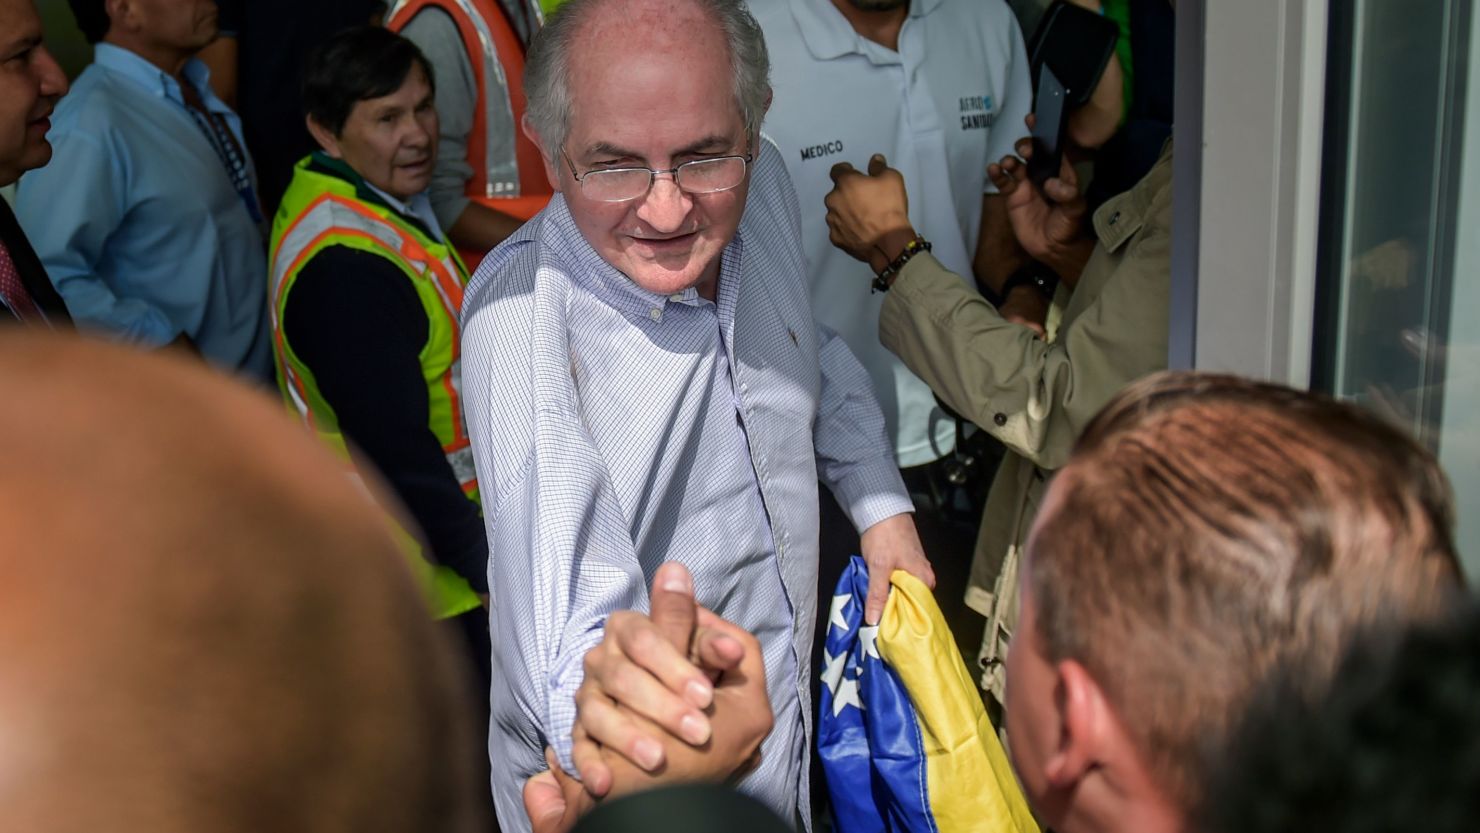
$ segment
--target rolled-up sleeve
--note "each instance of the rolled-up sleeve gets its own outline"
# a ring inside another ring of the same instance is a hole
[[[517,775],[520,780],[545,767],[537,751],[547,745],[554,749],[564,770],[575,772],[570,755],[576,712],[573,698],[583,679],[583,656],[601,641],[606,619],[613,611],[648,608],[643,576],[623,517],[600,473],[600,464],[581,449],[551,449],[559,459],[552,459],[539,442],[513,490],[487,518],[492,555],[490,584],[494,597],[493,631],[496,635],[501,669],[521,709],[539,731],[527,740],[525,761]]]
[[[495,719],[490,751],[494,766],[494,792],[502,814],[521,811],[520,792],[524,779],[545,768],[542,749],[553,747],[564,769],[574,774],[571,736],[576,717],[574,696],[583,679],[584,654],[601,641],[606,620],[613,611],[648,608],[645,581],[628,525],[599,453],[575,413],[535,402],[534,357],[550,355],[549,332],[531,328],[527,298],[516,295],[486,303],[473,298],[464,322],[464,390],[481,392],[468,398],[468,420],[482,492],[489,549],[491,620],[496,675],[493,694]]]
[[[1080,431],[1116,391],[1131,381],[1165,366],[1169,283],[1166,268],[1169,240],[1163,233],[1137,238],[1123,258],[1115,264],[1101,248],[1085,271],[1100,287],[1094,301],[1050,343],[1035,337],[1029,329],[1005,320],[992,305],[928,255],[915,258],[901,273],[884,304],[880,322],[880,338],[951,407],[1004,443],[1007,447],[1047,470],[1063,466]],[[1082,277],[1077,292],[1094,291]]]
[[[818,412],[813,431],[819,475],[860,533],[888,517],[915,510],[896,466],[883,415],[874,395],[869,375],[840,336],[819,323],[818,330],[818,354],[822,380]]]

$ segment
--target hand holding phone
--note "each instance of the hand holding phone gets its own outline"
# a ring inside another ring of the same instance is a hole
[[[1064,142],[1067,125],[1067,107],[1069,92],[1050,68],[1045,65],[1040,72],[1034,112],[1035,121],[1032,130],[1032,155],[1028,160],[1028,174],[1033,183],[1041,188],[1048,179],[1058,176],[1061,169]]]

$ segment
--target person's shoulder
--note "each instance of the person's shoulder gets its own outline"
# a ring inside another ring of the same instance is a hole
[[[351,295],[396,296],[415,299],[415,290],[404,269],[386,253],[376,253],[341,243],[335,243],[318,250],[304,263],[296,282],[300,289],[310,284],[324,286],[336,294]]]
[[[530,299],[546,245],[540,240],[541,214],[536,216],[483,257],[468,284],[463,309],[464,320],[485,307],[498,305],[513,299]]]
[[[536,366],[539,361],[540,282],[558,278],[546,243],[541,240],[542,212],[484,257],[465,291],[461,317],[462,339],[462,375],[468,422],[483,488],[484,512],[498,512],[505,494],[517,482],[532,447],[536,414]]]
[[[461,312],[464,346],[475,372],[505,376],[511,373],[528,376],[529,352],[535,333],[537,285],[560,278],[559,268],[541,235],[544,211],[483,257],[466,289]]]
[[[445,9],[436,5],[427,5],[418,10],[400,26],[398,33],[420,44],[424,39],[439,43],[450,43],[461,47],[461,36],[456,19]]]
[[[996,28],[1009,24],[1020,29],[1020,25],[1009,3],[1004,0],[940,0],[934,12],[939,13],[943,20],[967,22]]]
[[[1020,24],[1010,5],[1004,0],[941,0],[926,19],[929,23],[925,30],[930,41],[935,42],[942,38],[953,43],[963,35],[970,35],[984,46],[974,54],[952,55],[958,62],[972,58],[990,61],[1011,61],[1013,57],[1013,41],[1025,39]]]
[[[288,338],[302,337],[305,332],[320,332],[330,327],[343,328],[347,322],[370,321],[381,327],[387,320],[412,322],[426,319],[414,286],[401,267],[386,256],[341,244],[331,244],[312,254],[299,270],[287,299],[286,313],[281,318],[281,327]]]
[[[772,139],[763,134],[752,164],[752,178],[746,208],[746,215],[760,215],[786,218],[795,215],[799,216],[798,200],[794,184],[782,158],[780,149]]]
[[[746,261],[761,267],[761,280],[769,284],[788,283],[803,287],[800,208],[797,193],[777,147],[770,139],[764,137],[753,164],[751,184],[741,225],[741,233],[744,240],[758,242],[753,254],[747,254]]]
[[[127,102],[133,97],[127,82],[101,66],[93,64],[85,68],[72,83],[68,92],[58,103],[52,118],[53,124],[51,138],[73,131],[93,133],[105,132],[117,125],[120,115],[128,114],[130,107]]]

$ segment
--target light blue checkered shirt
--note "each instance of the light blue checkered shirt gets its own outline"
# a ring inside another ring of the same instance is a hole
[[[774,146],[764,146],[754,164],[748,202],[735,240],[723,251],[716,304],[689,291],[666,297],[645,292],[600,258],[579,234],[561,197],[484,260],[470,286],[464,310],[463,386],[489,537],[494,657],[492,784],[503,830],[528,830],[520,799],[524,779],[544,767],[542,748],[553,746],[568,769],[575,691],[582,680],[582,656],[600,640],[606,615],[620,609],[647,610],[650,579],[663,561],[679,560],[693,572],[699,602],[757,635],[763,650],[776,727],[762,746],[762,763],[740,786],[787,818],[808,819],[809,660],[817,594],[818,477],[828,484],[860,529],[913,508],[897,471],[868,376],[840,339],[814,325],[804,278],[796,197]]]

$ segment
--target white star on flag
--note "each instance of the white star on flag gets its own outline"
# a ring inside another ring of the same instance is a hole
[[[845,707],[851,705],[861,710],[863,706],[859,696],[859,685],[857,679],[848,679],[844,677],[833,692],[833,701],[832,705],[834,717],[838,716]]]
[[[850,594],[834,595],[831,607],[829,621],[829,627],[837,627],[845,630],[849,627],[845,614],[848,605],[852,598]]]
[[[876,659],[881,659],[876,643],[878,638],[879,627],[877,626],[864,626],[859,629],[859,640],[865,655]]]
[[[836,693],[839,685],[843,678],[847,656],[846,652],[835,657],[829,654],[824,649],[824,669],[820,678],[830,692]]]

